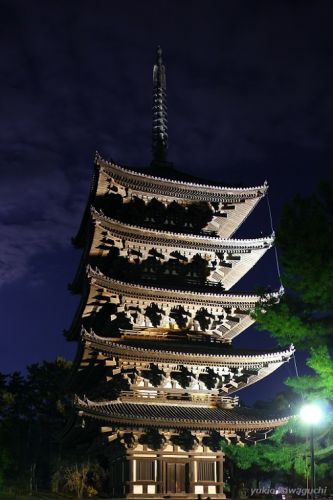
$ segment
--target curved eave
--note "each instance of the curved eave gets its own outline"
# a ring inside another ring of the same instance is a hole
[[[271,247],[274,242],[274,235],[260,238],[246,239],[222,238],[185,233],[157,230],[140,226],[128,224],[108,217],[101,212],[92,207],[91,210],[92,220],[101,225],[103,228],[119,237],[123,237],[126,232],[126,237],[135,242],[147,243],[147,238],[151,238],[155,245],[161,245],[166,246],[171,243],[176,246],[192,249],[194,250],[198,248],[207,251],[218,251],[229,250],[227,251],[256,250],[267,249]]]
[[[105,303],[111,300],[115,303],[129,306],[135,302],[148,303],[156,303],[161,305],[168,303],[171,305],[188,305],[188,307],[198,307],[215,308],[215,310],[221,310],[227,308],[234,308],[243,315],[243,319],[239,322],[238,319],[233,327],[216,331],[217,336],[229,342],[247,328],[254,322],[249,313],[261,299],[259,295],[202,293],[176,290],[152,287],[118,281],[107,277],[97,270],[93,270],[89,265],[87,271],[87,278],[84,280],[81,301],[70,328],[66,333],[67,340],[73,340],[78,338],[80,331],[83,317],[87,317]],[[278,298],[281,294],[277,292],[268,296]]]
[[[284,350],[256,351],[250,351],[245,354],[241,354],[234,350],[232,354],[216,354],[216,352],[205,352],[205,345],[203,344],[200,352],[189,353],[181,350],[182,346],[178,346],[177,350],[156,348],[152,349],[129,345],[99,336],[94,333],[82,330],[82,339],[92,348],[124,359],[128,359],[140,361],[147,361],[156,360],[156,362],[163,362],[168,363],[180,358],[184,364],[219,366],[243,366],[246,364],[261,364],[266,365],[285,362],[288,361],[295,351],[293,345]]]
[[[126,248],[130,248],[131,244],[167,251],[171,248],[175,248],[180,251],[197,252],[208,255],[214,255],[218,252],[228,252],[240,255],[240,260],[232,263],[231,269],[219,267],[219,271],[211,281],[220,282],[227,291],[247,273],[274,243],[274,235],[267,237],[252,239],[230,239],[196,235],[166,231],[161,231],[128,224],[109,218],[91,206],[91,219],[86,230],[86,243],[77,272],[70,288],[73,293],[78,293],[81,289],[86,265],[90,256],[106,256],[108,252],[103,247],[101,231],[107,231],[111,239],[115,238],[118,242],[115,246],[125,244]]]
[[[230,307],[238,307],[244,310],[253,309],[257,303],[263,298],[258,295],[246,294],[229,294],[207,293],[192,291],[154,287],[137,284],[128,283],[110,278],[104,275],[97,269],[92,269],[89,265],[87,268],[87,274],[89,282],[114,293],[118,293],[132,297],[136,297],[148,300],[161,301],[192,303],[202,302],[206,307],[213,307],[219,305],[224,305]],[[279,298],[281,292],[274,292],[269,294],[269,298]]]
[[[101,156],[97,156],[96,161],[97,166],[107,174],[121,183],[134,190],[149,193],[154,193],[158,192],[162,195],[169,197],[192,200],[207,201],[213,202],[224,201],[229,202],[234,201],[236,202],[246,198],[250,199],[255,198],[260,198],[266,194],[268,187],[266,182],[260,186],[245,188],[238,188],[222,187],[218,185],[212,185],[174,180],[166,178],[154,176],[141,172],[134,171],[103,159]]]
[[[100,167],[99,178],[96,194],[97,199],[116,192],[124,199],[129,200],[136,197],[142,200],[146,203],[154,198],[165,204],[169,204],[175,201],[181,204],[187,205],[193,203],[204,202],[210,205],[213,210],[212,218],[202,230],[206,233],[216,233],[222,238],[230,238],[251,213],[267,191],[266,185],[255,188],[222,188],[218,191],[204,185],[197,185],[184,183],[180,186],[168,184],[167,180],[152,178],[153,181],[149,180],[135,179],[130,182],[127,176],[114,174]]]
[[[139,226],[131,225],[109,218],[93,209],[92,210],[92,224],[94,233],[90,248],[90,256],[106,257],[111,246],[116,246],[125,258],[128,251],[141,251],[146,258],[153,249],[162,253],[165,261],[171,260],[172,251],[177,250],[190,260],[194,254],[198,254],[212,262],[216,261],[217,265],[208,278],[208,282],[222,284],[225,290],[229,290],[236,283],[257,263],[272,246],[274,241],[274,236],[252,239],[234,239],[203,236],[150,229]],[[113,241],[109,248],[105,242],[104,231],[108,234],[107,238]],[[218,253],[225,255],[226,261],[221,263]],[[83,261],[87,263],[87,251]],[[82,275],[83,268],[81,264],[80,275]]]
[[[287,423],[290,417],[285,417],[270,419],[262,419],[256,418],[249,412],[233,409],[205,408],[203,413],[200,408],[189,408],[177,406],[165,405],[151,405],[136,403],[121,403],[117,402],[105,403],[94,403],[77,399],[75,406],[80,416],[88,417],[106,422],[110,425],[127,425],[134,428],[141,427],[156,427],[160,429],[184,429],[182,428],[197,430],[242,431],[271,429]]]

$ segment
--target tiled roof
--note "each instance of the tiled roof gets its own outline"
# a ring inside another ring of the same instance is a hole
[[[112,402],[95,403],[87,400],[83,401],[77,398],[76,407],[80,414],[118,424],[125,423],[134,426],[152,426],[178,428],[209,429],[223,430],[232,429],[244,430],[249,429],[266,429],[278,426],[287,421],[289,417],[263,414],[263,412],[253,409],[239,407],[228,409],[215,407],[211,408],[207,407],[192,407],[179,405],[163,404],[123,403],[118,401]]]
[[[100,223],[107,229],[120,232],[122,237],[124,231],[128,231],[127,240],[131,234],[140,236],[142,240],[147,242],[148,237],[154,238],[154,242],[160,243],[165,242],[176,244],[182,244],[192,248],[193,244],[201,244],[204,249],[213,249],[221,250],[225,249],[238,250],[244,249],[249,250],[258,250],[271,247],[275,238],[275,234],[266,237],[241,239],[233,238],[223,238],[214,236],[185,233],[174,231],[160,230],[127,223],[108,217],[102,211],[98,211],[92,205],[91,210],[91,216],[93,221]],[[132,240],[136,239],[133,235]]]
[[[245,309],[253,307],[263,298],[257,294],[233,293],[235,294],[223,293],[211,293],[199,292],[194,289],[190,291],[185,290],[143,285],[136,283],[130,283],[118,280],[105,275],[97,268],[92,268],[89,264],[86,269],[89,282],[96,282],[99,286],[128,295],[140,295],[144,297],[151,295],[157,300],[160,297],[166,300],[177,297],[177,302],[185,301],[186,299],[197,302],[201,300],[211,301],[214,306],[214,301],[219,304],[236,305]],[[265,299],[275,298],[277,299],[285,292],[281,286],[280,290],[266,294]]]
[[[290,358],[294,351],[293,345],[284,349],[278,348],[267,350],[243,350],[223,347],[223,344],[217,343],[187,343],[160,342],[157,340],[135,340],[125,339],[117,340],[101,337],[92,332],[88,332],[83,329],[81,334],[83,339],[89,342],[97,348],[105,349],[115,354],[121,355],[120,351],[127,350],[129,355],[131,352],[137,353],[139,357],[144,354],[150,355],[153,361],[157,353],[173,356],[181,356],[185,358],[192,355],[199,362],[201,357],[206,361],[207,356],[215,360],[215,358],[221,362],[230,363],[237,362],[242,363],[259,362],[274,363],[284,361]]]
[[[203,181],[197,178],[187,176],[174,169],[169,169],[165,170],[165,175],[161,176],[155,174],[156,170],[126,168],[118,165],[111,161],[108,161],[103,158],[96,151],[95,164],[111,173],[126,176],[133,181],[139,183],[140,180],[148,182],[157,182],[164,183],[169,189],[173,186],[182,187],[186,189],[190,188],[213,191],[217,193],[222,192],[226,192],[235,194],[261,190],[262,191],[259,196],[265,194],[268,188],[267,181],[265,181],[261,186],[243,187],[231,187],[223,186],[218,183],[211,181]],[[189,182],[189,179],[193,179],[197,182]]]

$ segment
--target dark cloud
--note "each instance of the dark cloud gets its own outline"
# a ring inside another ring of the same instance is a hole
[[[220,3],[184,2],[180,3],[124,2],[121,6],[108,2],[28,2],[2,2],[1,65],[1,146],[2,182],[0,190],[2,202],[2,282],[11,281],[31,269],[29,262],[33,256],[66,244],[78,223],[88,189],[93,154],[96,149],[124,164],[149,164],[150,134],[151,68],[156,42],[164,43],[168,71],[170,150],[175,163],[187,171],[198,173],[204,169],[207,176],[228,181],[246,179],[249,168],[262,174],[273,151],[292,147],[302,159],[309,150],[323,152],[330,147],[332,128],[332,66],[333,43],[329,21],[330,4],[325,2],[251,2]],[[26,249],[19,248],[23,236],[26,241]]]
[[[96,148],[123,164],[148,164],[150,159],[151,69],[156,42],[164,43],[168,71],[170,151],[175,163],[189,172],[205,171],[205,175],[227,182],[238,180],[251,181],[245,171],[258,171],[262,176],[272,151],[292,145],[302,157],[309,149],[323,151],[330,144],[332,128],[332,40],[326,3],[279,2],[272,4],[261,2],[208,3],[194,2],[171,3],[161,2],[125,2],[121,6],[108,2],[28,2],[3,2],[2,14],[4,19],[1,54],[1,151],[3,170],[2,197],[3,229],[1,278],[4,283],[32,271],[28,261],[35,255],[65,245],[78,224],[88,190],[92,158]],[[19,247],[24,236],[27,248]]]

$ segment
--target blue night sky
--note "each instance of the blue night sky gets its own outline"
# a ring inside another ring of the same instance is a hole
[[[324,179],[332,178],[333,148],[333,38],[332,23],[333,5],[331,1],[193,1],[66,1],[36,0],[32,2],[0,0],[0,99],[1,183],[0,225],[1,335],[0,372],[24,370],[26,365],[61,355],[73,359],[76,346],[65,341],[61,331],[69,326],[80,298],[67,292],[67,285],[73,279],[81,253],[72,249],[70,239],[77,231],[88,195],[95,150],[124,166],[148,166],[151,160],[152,67],[158,43],[163,47],[167,74],[169,121],[169,158],[179,170],[209,179],[252,186],[268,181],[275,228],[284,204],[298,193],[306,196]],[[251,291],[258,284],[279,287],[272,250],[239,284],[235,290]],[[274,375],[239,394],[247,403],[262,398],[267,399],[283,388],[282,379],[294,371],[291,364],[277,371]],[[271,234],[266,201],[264,199],[237,233],[236,237]],[[275,345],[268,335],[250,328],[237,339],[236,346],[264,349]],[[303,355],[299,353],[301,372]]]

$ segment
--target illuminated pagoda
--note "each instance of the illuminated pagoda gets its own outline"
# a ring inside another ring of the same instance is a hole
[[[223,499],[223,457],[221,439],[239,444],[265,437],[270,430],[286,422],[284,417],[264,416],[256,410],[239,406],[235,392],[261,380],[290,359],[294,347],[264,351],[247,351],[234,349],[231,342],[254,322],[251,313],[261,298],[257,295],[231,293],[231,289],[274,244],[274,235],[255,239],[233,239],[233,234],[265,195],[269,186],[231,188],[205,183],[176,171],[167,160],[168,141],[165,70],[160,47],[153,73],[153,161],[148,169],[128,169],[96,155],[90,196],[79,232],[73,243],[84,250],[80,266],[71,287],[73,292],[82,294],[81,303],[71,326],[66,333],[68,339],[79,341],[70,384],[75,394],[76,426],[92,437],[91,447],[101,446],[109,458],[111,496],[130,498],[209,498]]]

